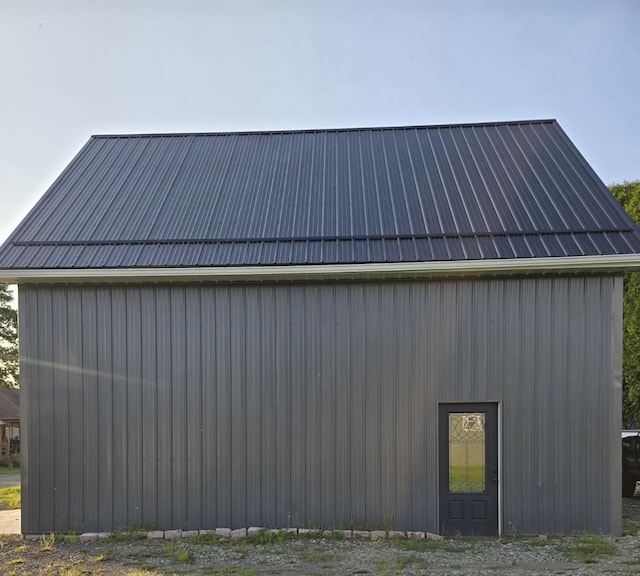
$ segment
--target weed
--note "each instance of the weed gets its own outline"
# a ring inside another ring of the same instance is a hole
[[[351,518],[346,528],[350,530],[365,531],[370,531],[371,529],[369,522],[355,518]]]
[[[185,550],[180,550],[174,555],[175,559],[178,563],[185,564],[189,564],[193,563],[195,559],[192,554]]]
[[[41,538],[41,542],[39,550],[41,552],[47,552],[52,551],[56,540],[56,537],[54,533],[52,533],[48,536],[43,534]]]

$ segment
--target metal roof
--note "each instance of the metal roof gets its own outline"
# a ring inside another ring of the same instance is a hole
[[[19,404],[20,394],[19,390],[12,389],[0,388],[0,419],[6,422],[11,421],[16,421],[20,419],[20,411]]]
[[[0,270],[244,266],[310,264],[421,262],[632,254],[640,252],[640,233],[554,119],[505,123],[238,133],[123,135],[93,136],[0,249]]]

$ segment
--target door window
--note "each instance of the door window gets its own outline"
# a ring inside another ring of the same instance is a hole
[[[485,437],[485,414],[480,412],[448,413],[449,440],[449,493],[486,493]]]

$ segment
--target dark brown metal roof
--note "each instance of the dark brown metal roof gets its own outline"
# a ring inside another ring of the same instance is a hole
[[[627,254],[640,252],[640,233],[554,120],[486,124],[236,133],[93,136],[0,250],[0,269],[156,267],[438,261]]]

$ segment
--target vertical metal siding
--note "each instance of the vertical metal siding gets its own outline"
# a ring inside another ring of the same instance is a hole
[[[356,525],[437,531],[437,402],[501,402],[503,418],[503,527],[523,533],[619,531],[620,472],[610,467],[619,465],[621,280],[617,278],[552,278],[334,284],[77,287],[22,286],[20,292],[23,439],[25,445],[23,531],[109,530],[145,522],[161,528],[204,528],[257,525],[338,527]]]
[[[610,419],[609,426],[609,444],[601,441],[600,446],[605,459],[600,459],[599,463],[609,461],[609,466],[603,465],[599,468],[604,487],[608,484],[609,493],[604,493],[602,501],[605,505],[604,515],[607,513],[607,503],[610,520],[610,533],[619,534],[622,530],[622,505],[620,495],[622,468],[622,456],[620,442],[618,438],[618,430],[622,430],[622,406],[623,334],[622,328],[623,318],[623,281],[622,277],[617,277],[612,284],[606,285],[601,298],[602,303],[600,309],[603,313],[603,323],[605,327],[604,342],[610,342],[609,354],[605,348],[601,346],[602,371],[611,381],[612,392],[608,398],[601,391],[602,409],[608,406]]]

